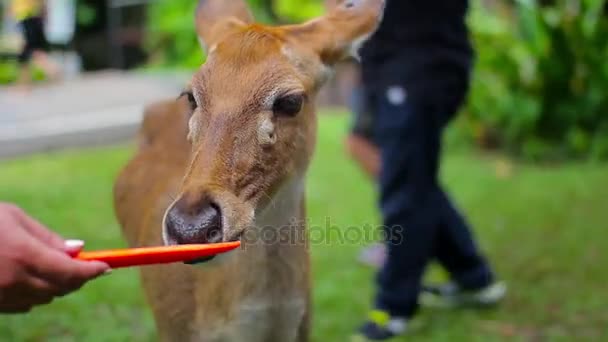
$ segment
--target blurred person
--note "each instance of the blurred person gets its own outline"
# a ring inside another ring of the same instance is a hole
[[[87,282],[109,271],[109,266],[104,263],[95,261],[89,262],[74,260],[70,255],[78,253],[83,246],[82,241],[73,240],[65,241],[59,236],[49,230],[27,215],[20,209],[13,205],[5,203],[0,203],[0,313],[13,313],[28,312],[33,306],[50,303],[56,297],[63,296],[78,289]]]
[[[353,120],[351,130],[345,141],[347,152],[356,163],[369,178],[375,181],[379,173],[380,165],[379,151],[373,139],[373,116],[371,111],[365,98],[365,90],[362,84],[358,81],[353,89],[349,103],[349,106],[352,112]]]
[[[363,83],[365,88],[365,98],[372,113],[373,143],[380,150],[378,177],[380,196],[380,207],[387,238],[385,259],[377,275],[377,291],[373,308],[367,320],[359,329],[355,340],[386,340],[405,333],[421,302],[450,307],[467,305],[486,306],[498,303],[506,293],[506,284],[497,281],[488,263],[476,245],[470,228],[443,190],[438,178],[442,131],[464,102],[468,90],[473,54],[465,21],[468,4],[467,0],[388,0],[384,18],[378,30],[361,51]],[[433,286],[421,286],[423,274],[430,260],[436,260],[450,273],[451,282]],[[356,155],[363,155],[356,139],[349,145],[359,150]],[[373,176],[375,167],[367,167]]]
[[[14,17],[19,24],[23,35],[24,45],[21,53],[18,58],[20,66],[20,72],[17,84],[27,90],[32,80],[32,64],[42,69],[46,76],[51,79],[56,79],[59,75],[59,69],[50,58],[47,52],[49,48],[49,44],[45,36],[43,15],[44,9],[44,0],[11,0],[11,11]]]

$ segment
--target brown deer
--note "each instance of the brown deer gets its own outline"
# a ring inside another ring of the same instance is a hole
[[[160,103],[147,109],[140,133],[140,148],[119,176],[115,186],[115,209],[129,246],[168,245],[243,240],[243,246],[224,259],[197,267],[181,264],[141,268],[141,279],[155,318],[160,339],[167,341],[270,341],[283,342],[308,340],[310,312],[310,288],[309,253],[305,234],[304,177],[314,149],[317,123],[314,107],[316,93],[329,76],[334,64],[356,52],[358,47],[377,27],[384,5],[384,0],[338,1],[325,16],[300,25],[270,27],[254,24],[245,2],[234,0],[200,0],[196,13],[196,27],[202,45],[207,47],[208,60],[193,76],[189,86],[177,100]]]

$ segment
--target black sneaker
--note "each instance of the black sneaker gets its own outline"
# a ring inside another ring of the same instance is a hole
[[[369,313],[368,321],[360,327],[357,334],[351,338],[351,342],[380,341],[387,341],[397,336],[405,334],[407,332],[408,322],[406,318],[400,317],[391,317],[387,312],[379,310],[374,310]]]
[[[419,299],[422,306],[440,308],[475,307],[487,307],[497,305],[505,296],[508,288],[504,282],[495,282],[483,288],[475,290],[466,290],[461,288],[456,284],[451,282],[442,285],[426,286],[422,288],[421,294]]]

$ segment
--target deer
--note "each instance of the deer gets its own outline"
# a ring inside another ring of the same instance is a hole
[[[139,133],[137,151],[119,174],[114,185],[115,212],[125,238],[131,247],[212,243],[242,240],[242,247],[221,258],[195,267],[184,263],[141,267],[140,277],[147,301],[151,307],[160,341],[271,341],[284,342],[309,340],[311,312],[311,277],[308,241],[306,237],[305,176],[315,148],[317,124],[315,96],[331,74],[332,67],[342,60],[356,55],[359,48],[378,27],[384,8],[384,0],[335,1],[325,15],[301,24],[272,27],[255,23],[246,3],[240,0],[202,0],[197,3],[194,26],[208,58],[194,74],[182,94],[175,100],[167,100],[147,107]],[[268,239],[268,233],[287,232]]]

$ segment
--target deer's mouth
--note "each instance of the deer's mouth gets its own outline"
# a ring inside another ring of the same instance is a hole
[[[184,209],[182,197],[169,206],[163,219],[162,232],[163,243],[168,246],[192,244],[211,244],[225,242],[241,241],[245,233],[245,229],[236,229],[229,223],[230,218],[225,217],[225,212],[232,213],[235,209],[225,205],[224,210],[212,200],[208,199],[199,202],[199,204],[188,209]],[[215,255],[197,259],[184,262],[189,265],[197,265],[206,263],[216,259]]]
[[[217,256],[209,256],[207,257],[196,259],[189,261],[185,261],[184,264],[193,265],[198,265],[203,264],[212,260]]]
[[[189,261],[185,261],[184,264],[191,265],[195,266],[198,265],[204,264],[218,259],[222,259],[229,256],[226,254],[231,254],[229,253],[225,254],[219,255],[214,255],[206,257],[195,259]],[[244,236],[244,232],[240,232],[237,234],[232,238],[228,240],[226,242],[242,241],[242,237]]]

